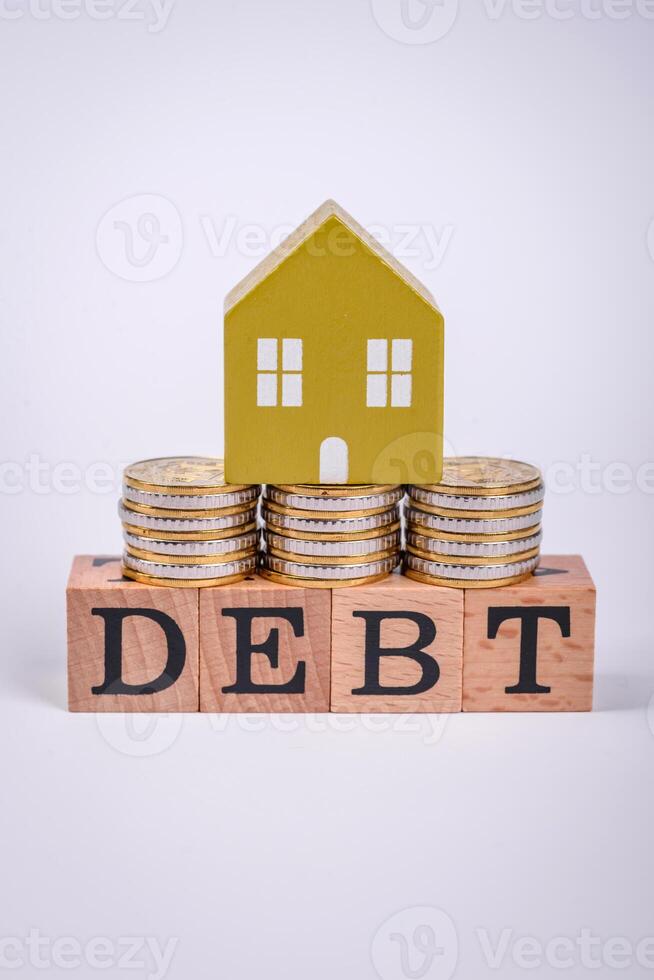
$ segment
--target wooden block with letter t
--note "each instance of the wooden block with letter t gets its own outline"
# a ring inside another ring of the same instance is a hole
[[[581,556],[544,556],[535,574],[519,584],[495,589],[465,590],[464,680],[463,711],[586,711],[592,709],[595,609],[595,587]]]
[[[331,590],[293,587],[275,584],[259,576],[252,576],[234,585],[202,589],[200,595],[200,710],[207,712],[324,712],[329,711]]]
[[[78,556],[74,560],[67,587],[68,657],[68,688],[69,710],[85,712],[161,712],[180,711],[197,712],[199,708],[199,684],[198,589],[147,586],[122,578],[120,558],[115,557]]]
[[[332,602],[332,685],[331,708],[334,712],[456,712],[462,710],[463,594],[460,590],[438,587],[414,581],[396,572],[383,581],[369,585],[334,590]]]

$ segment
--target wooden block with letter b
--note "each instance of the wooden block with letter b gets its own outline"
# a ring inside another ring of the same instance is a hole
[[[461,711],[463,638],[463,593],[459,590],[433,586],[414,581],[396,572],[385,580],[374,584],[334,590],[332,602],[332,682],[331,711],[338,712],[456,712]]]
[[[256,575],[233,585],[200,590],[200,710],[207,712],[324,712],[329,711],[331,590],[299,588],[275,584]]]
[[[122,578],[120,557],[77,556],[74,560],[67,587],[68,659],[68,688],[69,710],[85,712],[159,712],[180,711],[197,712],[199,708],[199,684],[198,589],[152,587]]]
[[[464,680],[463,711],[586,711],[592,709],[595,609],[595,587],[582,558],[574,556],[544,556],[535,574],[519,584],[495,589],[465,590]]]

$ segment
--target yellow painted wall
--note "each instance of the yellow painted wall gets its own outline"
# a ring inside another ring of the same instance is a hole
[[[349,447],[349,483],[438,482],[442,460],[443,367],[443,316],[335,217],[330,217],[316,232],[228,311],[225,320],[225,472],[229,482],[320,483],[319,452],[322,440],[331,436],[343,437]],[[410,338],[413,342],[412,403],[411,408],[370,408],[366,407],[367,345],[368,338]],[[257,338],[280,338],[291,338],[303,339],[303,407],[257,407]]]

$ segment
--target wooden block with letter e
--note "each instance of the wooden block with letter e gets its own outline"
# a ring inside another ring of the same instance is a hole
[[[69,710],[85,712],[162,712],[199,710],[199,683],[198,589],[147,586],[122,578],[120,557],[77,556],[74,560],[67,587],[68,657],[68,686]]]
[[[595,587],[582,558],[574,556],[544,556],[535,574],[519,584],[495,589],[465,590],[464,680],[463,707],[464,711],[586,711],[592,709],[595,609]]]
[[[376,584],[334,590],[332,602],[332,685],[331,710],[337,712],[456,712],[461,711],[463,638],[463,594],[460,590],[438,587],[414,581],[397,573]]]
[[[252,576],[234,585],[202,589],[200,595],[200,710],[207,712],[324,712],[329,711],[331,590],[300,588],[275,584],[258,576]]]

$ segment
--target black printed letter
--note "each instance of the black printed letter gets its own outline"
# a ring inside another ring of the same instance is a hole
[[[436,637],[436,626],[428,616],[422,613],[406,611],[354,611],[352,616],[363,618],[365,622],[365,659],[364,686],[351,692],[355,695],[413,695],[422,693],[433,687],[439,681],[440,669],[436,660],[425,652],[423,647],[430,645]],[[413,685],[400,687],[382,686],[379,678],[381,656],[405,657],[412,660],[422,668],[422,678]],[[418,636],[414,643],[406,647],[381,648],[381,623],[386,619],[405,619],[416,624],[418,628]]]
[[[299,694],[304,693],[306,666],[305,662],[299,661],[295,674],[288,682],[279,684],[255,684],[251,676],[251,657],[253,653],[261,653],[266,655],[273,669],[277,669],[279,660],[279,631],[276,627],[272,628],[265,641],[259,644],[253,644],[251,635],[252,623],[255,618],[279,618],[287,620],[290,624],[296,637],[302,637],[304,633],[303,611],[301,607],[227,608],[222,610],[222,615],[236,618],[236,679],[235,684],[222,688],[223,693],[282,693]]]
[[[500,625],[507,620],[516,619],[521,620],[520,653],[520,667],[518,684],[504,688],[506,693],[550,693],[551,687],[537,684],[537,657],[538,619],[543,618],[554,620],[559,626],[563,637],[570,637],[570,607],[565,606],[553,607],[489,607],[487,636],[490,640],[496,638]]]
[[[173,685],[179,677],[185,665],[186,651],[184,637],[177,623],[168,615],[155,609],[141,608],[93,608],[90,614],[102,617],[105,624],[105,678],[102,684],[91,688],[93,695],[112,694],[140,695],[158,693]],[[122,621],[131,616],[139,616],[152,620],[162,628],[167,642],[168,656],[166,664],[161,674],[151,682],[135,685],[125,683],[122,678]]]

